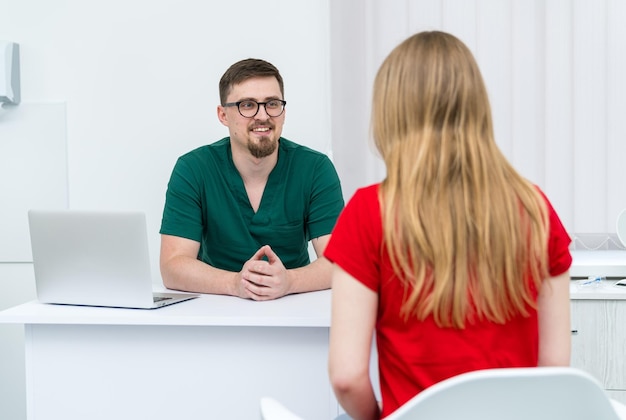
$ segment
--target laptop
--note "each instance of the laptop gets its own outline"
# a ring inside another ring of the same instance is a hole
[[[29,210],[28,215],[37,299],[43,303],[145,309],[153,309],[196,298],[199,294],[175,293],[153,293],[145,214],[141,212],[127,212],[64,210]]]

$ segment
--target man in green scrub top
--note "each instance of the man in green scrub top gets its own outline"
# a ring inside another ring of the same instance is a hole
[[[335,168],[327,156],[281,137],[286,111],[282,76],[272,64],[259,59],[246,59],[232,65],[221,78],[219,86],[221,104],[217,108],[218,120],[229,129],[229,137],[191,151],[178,159],[168,184],[161,228],[161,274],[166,288],[201,293],[223,294],[258,300],[270,300],[289,294],[330,288],[331,264],[322,256],[337,218],[344,205],[340,184]],[[309,240],[318,256],[311,264],[308,251]]]

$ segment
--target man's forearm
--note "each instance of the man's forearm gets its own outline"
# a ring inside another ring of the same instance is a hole
[[[332,265],[325,257],[320,257],[308,265],[300,268],[287,270],[287,274],[290,280],[290,293],[297,293],[321,290],[329,289],[331,285]]]
[[[178,256],[160,264],[164,286],[170,289],[197,293],[216,294],[233,295],[237,296],[238,273],[218,269],[194,258],[183,256]]]

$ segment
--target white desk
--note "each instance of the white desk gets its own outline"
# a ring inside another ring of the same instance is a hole
[[[259,398],[265,395],[275,397],[289,408],[307,419],[333,419],[340,411],[328,381],[327,363],[330,317],[330,290],[285,297],[275,301],[257,302],[224,296],[204,295],[197,299],[156,310],[134,310],[46,305],[32,302],[0,312],[0,323],[24,324],[27,385],[27,413],[30,420],[53,419],[253,419],[259,419]],[[574,280],[571,287],[574,323],[579,332],[573,339],[573,364],[593,373],[605,386],[613,397],[625,403],[626,389],[622,351],[626,346],[626,336],[622,324],[626,311],[626,291],[605,282],[601,287],[578,287]]]
[[[232,297],[205,295],[193,300],[155,310],[137,310],[47,305],[31,302],[0,312],[0,322],[25,324],[25,348],[28,420],[51,419],[259,419],[259,397],[271,395],[297,413],[310,419],[333,418],[340,412],[328,380],[327,363],[330,317],[330,290],[289,296],[269,302],[255,302]]]

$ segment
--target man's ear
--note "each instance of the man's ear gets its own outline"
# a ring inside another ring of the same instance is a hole
[[[228,127],[229,125],[228,117],[225,111],[225,107],[221,106],[223,105],[218,105],[217,108],[217,116],[219,121],[224,125]]]

